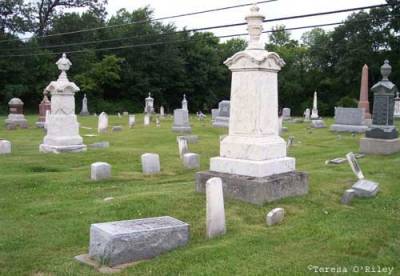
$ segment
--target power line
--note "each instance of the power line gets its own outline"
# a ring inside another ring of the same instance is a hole
[[[197,15],[202,14],[213,12],[221,11],[238,8],[250,6],[256,4],[262,4],[279,1],[277,0],[265,0],[267,1],[262,1],[230,6],[223,7],[200,11],[181,14],[171,16],[163,17],[152,19],[141,20],[133,22],[123,24],[119,24],[107,26],[99,27],[68,32],[59,33],[42,36],[35,38],[41,39],[49,37],[53,37],[74,34],[94,31],[111,28],[122,27],[137,24],[150,23],[156,21],[160,21],[164,20]],[[1,43],[9,41],[28,40],[32,38],[32,37],[28,38],[19,39],[5,40],[0,40],[0,44]]]
[[[176,43],[189,41],[194,38],[187,39],[179,39],[168,41],[162,41],[149,43],[139,44],[133,44],[114,47],[110,47],[95,49],[87,49],[70,51],[54,52],[27,54],[5,55],[0,55],[1,58],[14,57],[29,57],[33,56],[54,55],[59,55],[63,53],[71,54],[73,53],[92,52],[96,52],[114,50],[124,49],[131,48],[137,48],[153,46],[163,45]],[[282,30],[289,31],[294,30],[305,29],[330,26],[343,24],[345,22],[336,22],[332,23],[329,23],[313,25],[309,25],[305,26],[288,28]],[[238,37],[248,35],[248,33],[239,33],[241,34],[236,34],[220,36],[216,36],[216,38],[220,38]],[[282,31],[281,29],[277,30],[271,29],[273,30],[263,31],[263,33],[272,33]],[[365,18],[367,19],[357,20],[356,22],[366,21],[370,18]],[[400,15],[393,15],[396,17],[400,16]]]
[[[247,21],[243,23],[239,23],[229,24],[199,28],[192,29],[172,32],[170,33],[156,34],[140,35],[128,37],[111,39],[82,42],[66,44],[53,45],[40,47],[35,47],[20,49],[9,48],[7,49],[0,49],[0,51],[24,51],[30,49],[46,49],[66,47],[102,43],[126,40],[137,38],[147,37],[152,36],[162,36],[176,34],[178,33],[206,31],[214,29],[217,29],[233,27],[242,26],[247,24]],[[333,11],[323,12],[301,15],[292,16],[288,17],[284,17],[269,19],[264,20],[264,22],[271,22],[296,19],[310,17],[320,16],[338,13],[348,12],[370,8],[373,8],[386,6],[389,4],[384,4],[382,5],[377,5],[371,6],[346,9],[337,10]],[[327,26],[337,25],[342,23],[335,23],[326,25]],[[293,28],[290,30],[303,29],[302,27],[298,28]],[[322,26],[320,25],[314,25],[317,26]]]

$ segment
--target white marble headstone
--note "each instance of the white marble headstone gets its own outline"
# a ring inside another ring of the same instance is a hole
[[[107,132],[109,122],[108,121],[108,115],[104,112],[103,112],[99,115],[98,120],[98,133],[102,133]]]
[[[219,178],[212,178],[207,181],[206,186],[206,199],[207,203],[206,214],[207,219],[206,223],[207,229],[207,237],[212,238],[226,233],[225,215],[224,204],[223,191],[222,180]]]
[[[358,162],[354,154],[351,152],[346,155],[346,157],[354,173],[357,177],[360,180],[364,179],[364,176],[362,172]]]

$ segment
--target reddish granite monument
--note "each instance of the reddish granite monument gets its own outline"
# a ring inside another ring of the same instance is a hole
[[[47,96],[48,92],[46,91],[43,92],[44,95],[43,99],[39,105],[39,117],[37,123],[36,121],[36,126],[39,128],[44,128],[45,121],[46,117],[46,113],[51,110],[51,103]]]
[[[23,106],[24,104],[21,99],[17,98],[14,98],[9,101],[9,113],[8,117],[5,121],[6,127],[8,129],[15,129],[18,127],[23,128],[27,128],[28,126],[27,121],[24,116],[23,111]]]
[[[361,85],[360,92],[360,100],[358,106],[360,108],[364,108],[365,115],[365,119],[370,120],[372,117],[370,113],[370,107],[368,95],[368,89],[369,91],[368,82],[368,66],[366,65],[364,65],[362,71]]]

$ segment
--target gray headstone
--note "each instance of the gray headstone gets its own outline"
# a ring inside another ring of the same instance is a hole
[[[341,199],[341,204],[348,205],[350,205],[352,200],[356,194],[355,190],[353,189],[350,189],[346,190]]]
[[[91,148],[97,148],[99,149],[104,148],[108,148],[110,147],[110,143],[107,141],[103,141],[105,142],[100,142],[94,143],[88,146]]]
[[[316,128],[325,128],[326,126],[323,120],[311,120],[311,127]]]
[[[206,186],[206,218],[207,238],[213,238],[222,235],[226,233],[225,214],[222,181],[220,178],[212,178],[207,181]]]
[[[89,256],[97,262],[111,267],[115,266],[152,258],[187,244],[189,240],[189,225],[172,217],[160,217],[158,218],[150,218],[106,223],[92,224],[90,230],[90,239]]]
[[[183,164],[185,168],[190,169],[199,169],[200,167],[200,156],[199,154],[191,153],[187,153],[183,155]]]
[[[111,178],[111,165],[107,163],[103,162],[96,162],[91,165],[91,180],[97,181]]]
[[[143,173],[144,174],[148,175],[153,174],[158,174],[160,171],[160,161],[159,156],[158,154],[150,153],[146,153],[141,156],[142,169]]]
[[[291,117],[291,109],[289,108],[283,108],[282,113],[283,120],[284,119],[290,119]]]
[[[230,117],[230,101],[228,101],[224,100],[219,103],[219,115],[217,116],[224,117]]]
[[[175,111],[174,109],[174,121],[172,129],[175,132],[179,132],[183,133],[187,132],[191,132],[191,127],[189,121],[189,115],[187,110],[180,109],[176,109]]]
[[[364,125],[364,110],[360,108],[347,108],[337,107],[335,110],[335,118],[336,124],[347,125],[355,125],[360,126]]]
[[[360,180],[352,186],[352,189],[355,190],[356,195],[359,197],[375,197],[379,190],[379,184],[368,180],[362,179]]]
[[[217,117],[219,116],[219,109],[212,109],[211,111],[212,117],[213,122],[216,118]]]
[[[4,140],[0,140],[0,155],[3,154],[10,154],[12,150],[12,146],[10,141]]]
[[[277,208],[268,213],[266,217],[266,221],[268,226],[272,226],[278,224],[282,222],[284,218],[285,212],[283,208]]]

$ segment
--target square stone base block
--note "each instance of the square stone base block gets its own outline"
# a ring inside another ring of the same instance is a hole
[[[308,174],[296,171],[259,178],[229,174],[208,171],[206,172],[198,172],[196,175],[196,192],[205,193],[205,184],[210,178],[217,177],[221,178],[223,183],[223,190],[225,198],[235,199],[258,205],[263,205],[264,203],[271,202],[284,198],[304,195],[308,193],[308,182],[309,184]]]
[[[357,125],[347,125],[335,124],[331,126],[331,131],[340,132],[344,132],[359,133],[363,133],[367,131],[368,127],[369,126]]]
[[[232,174],[255,177],[264,177],[272,175],[295,171],[295,159],[288,157],[276,159],[257,161],[239,159],[235,159],[220,157],[215,157],[210,159],[210,171]]]
[[[76,153],[80,152],[84,152],[87,150],[87,146],[86,145],[82,145],[62,146],[53,146],[45,144],[41,144],[39,147],[39,151],[43,153],[56,153],[56,154],[69,152]]]
[[[361,138],[360,141],[360,152],[363,153],[367,154],[386,155],[394,154],[395,153],[400,152],[400,138],[388,140],[382,139],[365,138]]]
[[[173,126],[172,129],[173,132],[180,133],[190,133],[192,132],[192,128],[189,126]]]

